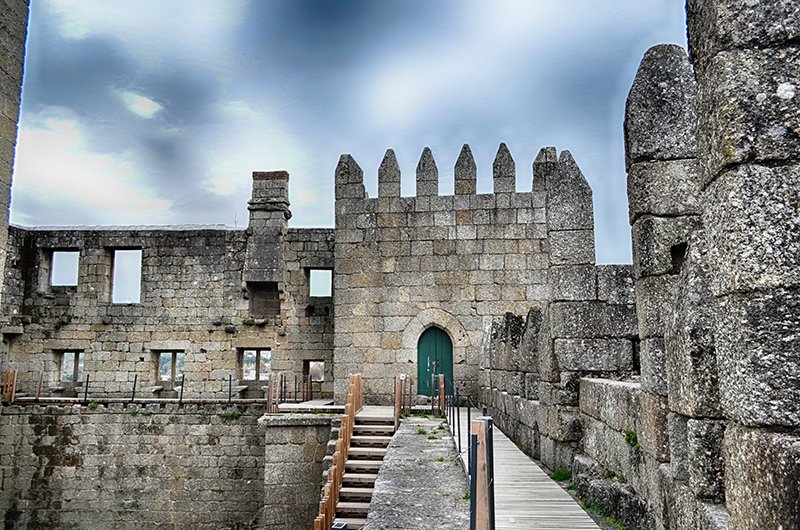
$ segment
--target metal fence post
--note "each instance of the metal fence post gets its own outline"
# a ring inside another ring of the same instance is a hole
[[[477,435],[473,434],[470,434],[469,452],[470,462],[469,466],[470,484],[470,530],[476,530],[476,508],[477,486],[477,474],[476,470],[477,452],[477,443],[478,445]]]
[[[456,422],[458,445],[458,452],[460,456],[462,448],[461,443],[461,439],[460,416],[460,408],[459,393],[457,388],[455,389],[456,409]]]

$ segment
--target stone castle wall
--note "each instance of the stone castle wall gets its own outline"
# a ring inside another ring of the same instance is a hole
[[[476,194],[476,167],[469,147],[465,145],[455,165],[455,196],[438,196],[438,171],[430,150],[424,150],[416,171],[416,197],[400,197],[400,172],[393,152],[389,149],[378,171],[379,197],[370,199],[365,195],[362,170],[349,155],[343,155],[336,170],[335,323],[335,380],[345,382],[347,373],[364,372],[367,397],[381,403],[389,400],[393,389],[393,379],[396,373],[408,373],[417,378],[417,341],[424,330],[435,325],[449,334],[453,344],[454,377],[476,395],[478,351],[484,332],[494,317],[505,312],[526,313],[532,307],[541,307],[547,297],[547,274],[551,263],[566,274],[579,273],[571,267],[594,262],[594,241],[591,192],[568,151],[557,160],[554,147],[541,150],[534,163],[532,192],[516,192],[515,163],[505,145],[501,144],[493,165],[494,194]],[[344,382],[335,389],[340,398],[345,391]]]
[[[4,494],[0,498],[0,523],[5,528],[206,528],[304,528],[312,524],[317,512],[323,465],[331,430],[331,417],[264,415],[260,406],[150,404],[146,406],[116,403],[108,405],[4,407],[0,413],[0,480]]]
[[[550,467],[570,467],[579,496],[605,508],[624,525],[640,528],[788,528],[799,527],[800,429],[797,333],[797,178],[796,134],[798,70],[796,41],[799,12],[788,3],[692,2],[688,2],[691,58],[678,46],[657,46],[646,53],[628,99],[625,124],[629,206],[635,259],[627,281],[635,283],[634,370],[592,374],[593,358],[584,354],[574,367],[577,384],[563,386],[563,371],[547,383],[548,367],[562,365],[557,350],[560,316],[551,274],[551,297],[542,315],[530,314],[526,325],[506,317],[485,340],[490,375],[501,374],[501,380],[482,378],[501,424],[505,423],[518,442]],[[539,390],[538,401],[526,381],[522,395],[492,352],[510,350],[515,358],[538,364]],[[593,306],[584,302],[574,308],[589,336],[603,326],[591,317]],[[618,358],[609,342],[599,349],[602,363]],[[544,412],[545,400],[558,399],[555,416]],[[605,321],[618,325],[627,319],[616,316]],[[557,450],[554,455],[545,449],[546,442]],[[538,340],[528,335],[538,327]],[[558,392],[546,394],[548,383]]]
[[[8,238],[8,228],[11,186],[19,117],[29,5],[28,0],[4,0],[0,5],[0,80],[0,271],[5,266]],[[3,294],[0,288],[0,301]]]
[[[41,374],[44,388],[63,387],[59,371],[61,351],[83,351],[85,372],[90,376],[89,395],[111,395],[130,393],[136,376],[140,395],[147,398],[150,387],[165,385],[157,379],[156,362],[159,351],[179,350],[185,353],[186,397],[213,397],[227,394],[230,375],[235,386],[247,386],[242,396],[259,397],[264,383],[242,381],[240,355],[243,348],[271,348],[273,372],[286,373],[292,386],[295,375],[302,381],[305,360],[323,360],[326,364],[327,382],[317,389],[331,395],[333,306],[330,298],[310,298],[308,270],[333,266],[332,229],[287,229],[283,243],[287,269],[284,280],[280,315],[268,318],[254,318],[250,313],[248,295],[242,280],[248,236],[245,230],[218,229],[24,229],[14,227],[11,232],[3,309],[11,321],[4,329],[7,352],[3,369],[19,370],[20,391],[32,392]],[[129,304],[111,302],[113,250],[137,248],[142,250],[141,303]],[[77,286],[51,286],[49,274],[53,250],[71,250],[80,252]]]
[[[0,497],[0,511],[4,528],[157,528],[166,524],[176,528],[217,528],[248,524],[255,520],[264,503],[265,437],[257,422],[262,413],[262,407],[235,407],[231,408],[166,405],[162,408],[157,404],[146,406],[113,404],[108,407],[3,407],[0,417],[0,467],[4,494]]]

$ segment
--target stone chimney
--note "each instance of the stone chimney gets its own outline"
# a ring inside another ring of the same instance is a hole
[[[273,171],[269,172],[253,172],[253,191],[248,206],[250,212],[245,267],[242,278],[246,282],[276,282],[278,289],[282,291],[284,276],[283,240],[287,229],[287,222],[292,217],[289,209],[288,188],[289,173],[285,171]]]

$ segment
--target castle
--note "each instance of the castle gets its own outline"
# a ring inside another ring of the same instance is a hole
[[[439,196],[437,164],[426,148],[417,165],[415,197],[400,196],[400,170],[390,149],[378,169],[378,198],[366,197],[361,167],[346,154],[335,169],[336,229],[291,229],[287,172],[254,172],[248,228],[184,227],[31,228],[0,225],[2,368],[19,372],[19,391],[53,396],[126,397],[138,382],[140,395],[203,397],[261,397],[268,373],[310,383],[316,395],[342,401],[349,373],[362,372],[368,403],[389,403],[395,374],[410,373],[424,395],[431,375],[440,372],[488,407],[497,424],[529,454],[551,469],[570,468],[580,496],[608,507],[627,526],[643,528],[800,528],[800,125],[800,51],[800,9],[789,1],[687,0],[690,55],[677,46],[659,45],[646,52],[626,103],[625,140],[634,265],[596,266],[591,190],[569,152],[544,147],[534,158],[530,176],[516,175],[512,153],[501,143],[492,168],[494,193],[476,194],[476,165],[466,144],[456,162],[454,196]],[[260,520],[264,527],[282,528],[287,522],[264,523],[280,483],[268,470],[302,468],[305,477],[320,473],[306,461],[274,460],[266,442],[253,440],[258,415],[246,411],[248,423],[211,434],[201,411],[153,408],[162,428],[150,434],[119,407],[105,415],[7,406],[0,417],[3,496],[0,507],[5,525],[68,524],[78,527],[120,520],[149,525],[168,515],[177,526],[202,523],[186,514],[224,513],[213,525]],[[2,71],[2,191],[8,206],[28,8],[25,0],[7,0],[2,36],[11,51]],[[112,482],[136,476],[135,490],[117,484],[86,512],[64,520],[71,489],[93,499],[85,478],[102,478],[115,451],[96,441],[109,431],[129,445],[149,442],[188,460],[158,465],[169,480],[148,481],[136,467],[152,465],[143,452],[138,463],[116,458]],[[131,501],[133,495],[174,489],[174,468],[226,466],[233,461],[231,476],[208,470],[223,486],[206,507],[191,506],[185,495],[158,508]],[[166,432],[190,433],[197,429],[195,444],[256,448],[249,454],[178,449]],[[139,300],[118,297],[115,279],[132,257]],[[283,516],[316,501],[314,484],[306,485],[305,497],[283,503]],[[77,262],[76,274],[63,283],[52,274],[57,260]],[[306,425],[323,444],[327,428],[323,421]],[[333,289],[316,292],[313,282],[330,276]],[[528,192],[515,192],[520,177],[532,183]]]

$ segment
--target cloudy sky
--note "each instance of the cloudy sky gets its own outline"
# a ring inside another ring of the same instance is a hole
[[[414,168],[424,146],[432,147],[440,172],[440,194],[452,193],[453,164],[463,143],[470,143],[478,165],[478,192],[491,192],[491,163],[500,142],[507,142],[517,164],[518,190],[530,190],[532,160],[542,145],[571,150],[593,188],[599,263],[630,263],[622,131],[624,100],[646,48],[665,41],[685,45],[683,3],[675,0],[274,0],[32,0],[21,119],[13,188],[12,223],[27,225],[145,224],[222,224],[246,227],[252,170],[289,170],[294,227],[333,226],[333,174],[340,153],[351,153],[363,168],[370,197],[377,194],[377,168],[386,148],[395,148],[402,169],[404,194],[413,194]]]

